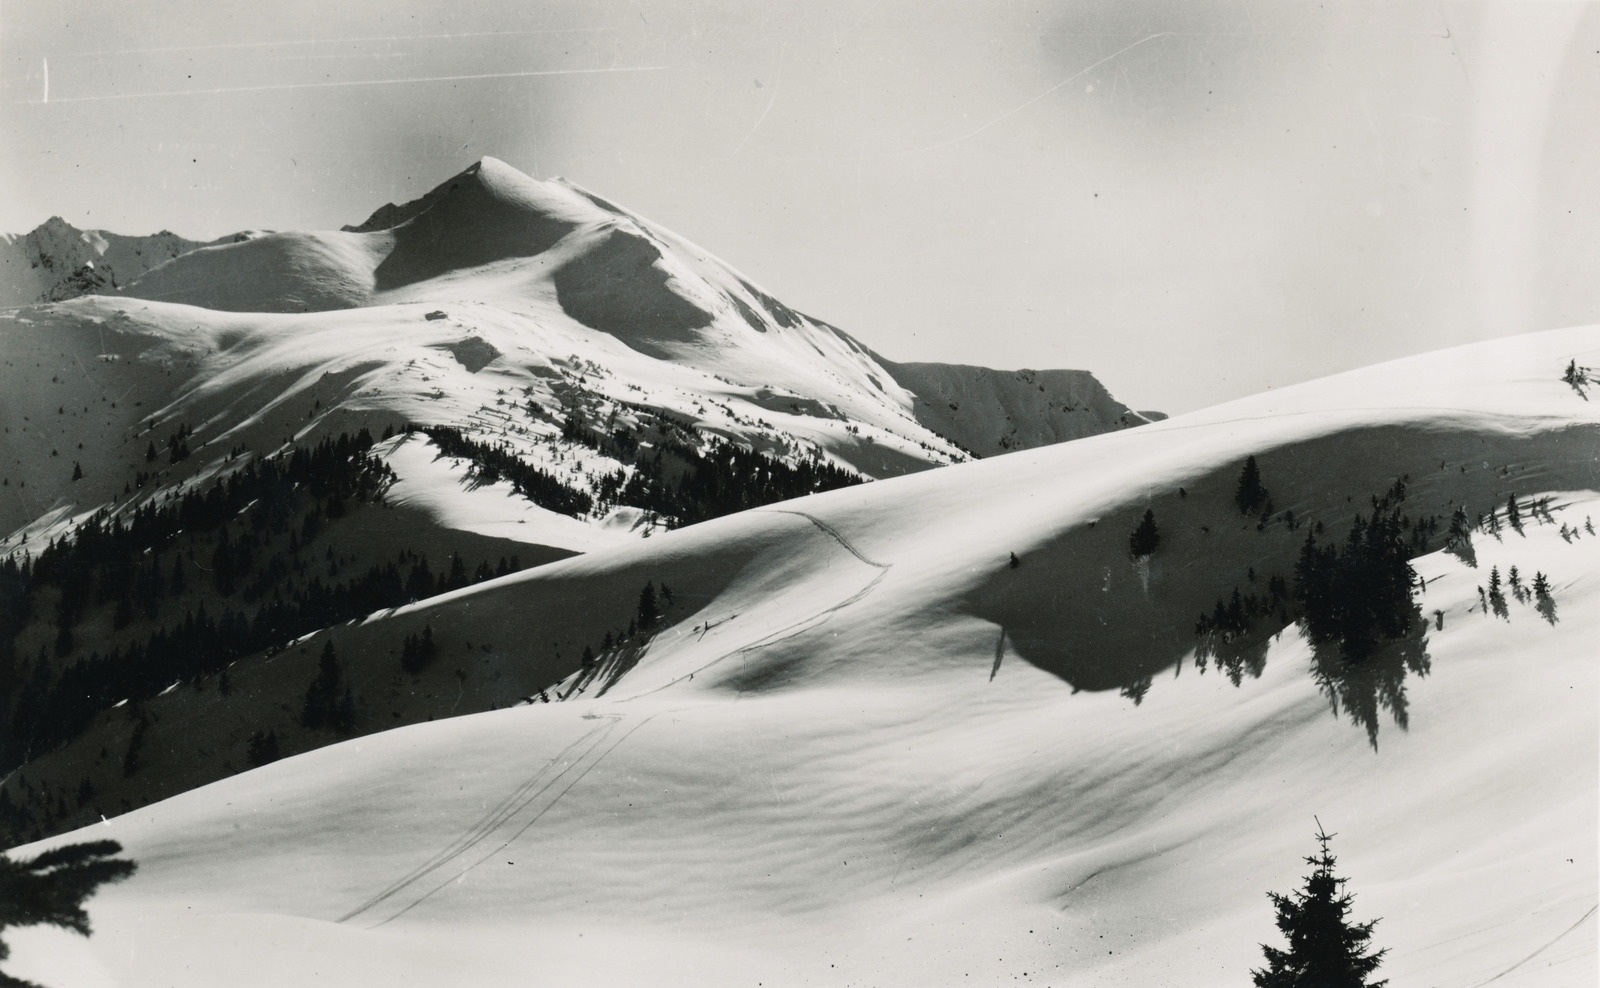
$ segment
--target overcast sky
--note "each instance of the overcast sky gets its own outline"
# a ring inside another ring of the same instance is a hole
[[[332,229],[419,194],[486,154],[540,177],[564,175],[700,243],[796,307],[841,326],[892,359],[1091,369],[1130,405],[1176,412],[1390,358],[1499,335],[1600,320],[1600,18],[1585,4],[1143,2],[545,3],[528,0],[438,2],[0,0],[4,95],[0,150],[0,230],[23,233],[54,213],[81,227],[210,238],[240,229]]]

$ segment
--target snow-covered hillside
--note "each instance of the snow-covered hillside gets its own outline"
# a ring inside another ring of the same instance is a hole
[[[1561,372],[1598,361],[1600,329],[1586,327],[1463,347],[1312,382],[1130,430],[825,493],[590,552],[340,626],[234,676],[238,731],[289,720],[271,711],[315,675],[315,652],[331,641],[350,664],[368,716],[408,722],[444,693],[536,702],[372,735],[272,763],[50,842],[114,836],[142,868],[93,900],[94,939],[23,932],[8,971],[54,984],[425,984],[1240,985],[1275,934],[1265,893],[1295,886],[1317,817],[1331,831],[1361,919],[1376,918],[1391,986],[1580,985],[1595,982],[1600,691],[1591,645],[1600,627],[1600,405]],[[1419,547],[1420,612],[1405,638],[1352,663],[1279,624],[1276,595],[1237,641],[1197,641],[1195,618],[1237,590],[1254,600],[1294,570],[1308,536],[1332,546],[1381,506]],[[426,626],[440,653],[430,669],[402,676],[394,656]],[[1253,455],[1270,504],[1246,515],[1235,502],[1243,466]],[[1151,556],[1132,558],[1128,538],[1148,510],[1161,535]],[[177,693],[149,704],[153,724],[184,721]],[[642,586],[670,600],[659,628],[646,621]],[[194,760],[183,730],[151,757]],[[1457,508],[1473,531],[1439,552]],[[1550,585],[1549,601],[1522,597],[1537,573]]]

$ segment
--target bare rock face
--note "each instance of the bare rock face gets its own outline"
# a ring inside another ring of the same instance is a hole
[[[113,293],[162,263],[206,245],[166,231],[147,236],[125,236],[100,230],[80,230],[56,216],[25,235],[0,235],[0,307],[59,301],[84,295]]]

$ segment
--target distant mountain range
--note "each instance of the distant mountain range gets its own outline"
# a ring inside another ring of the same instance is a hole
[[[786,306],[707,252],[571,183],[536,181],[488,157],[412,203],[383,206],[361,225],[317,234],[245,232],[207,245],[163,234],[141,239],[75,230],[57,219],[8,244],[6,296],[36,302],[93,294],[102,300],[51,312],[48,318],[95,329],[95,360],[121,355],[138,416],[193,427],[194,464],[167,473],[167,483],[202,469],[219,445],[266,449],[357,423],[451,425],[513,443],[532,462],[551,467],[563,449],[560,432],[573,412],[630,429],[627,408],[671,413],[697,436],[720,436],[791,461],[815,456],[871,479],[1131,427],[1157,416],[1129,410],[1086,371],[1001,371],[953,365],[890,362],[841,330]],[[68,496],[81,509],[104,503],[123,485],[130,462],[79,483],[44,460],[24,454],[9,467],[32,493],[0,510],[0,531],[27,524]],[[185,353],[193,373],[160,386],[132,368],[153,353]],[[276,412],[315,377],[314,416],[284,424]],[[527,421],[473,421],[516,395],[517,409],[539,408]]]

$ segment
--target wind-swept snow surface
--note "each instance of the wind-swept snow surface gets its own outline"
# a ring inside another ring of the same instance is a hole
[[[142,867],[93,901],[94,939],[22,933],[9,972],[43,981],[139,985],[418,984],[675,985],[1240,985],[1276,936],[1265,892],[1296,886],[1318,817],[1331,833],[1361,919],[1374,919],[1392,986],[1566,985],[1594,983],[1600,686],[1593,657],[1600,615],[1600,407],[1561,381],[1562,367],[1600,353],[1600,330],[1581,328],[1464,347],[1326,379],[1131,430],[805,498],[576,557],[422,602],[331,633],[342,652],[379,651],[428,622],[463,681],[535,662],[609,606],[625,620],[646,581],[671,584],[681,605],[643,649],[619,646],[551,691],[571,698],[388,731],[277,762],[57,839],[118,838]],[[1474,525],[1471,541],[1415,559],[1423,618],[1398,647],[1409,666],[1381,651],[1329,678],[1333,655],[1289,630],[1197,670],[1195,617],[1236,587],[1257,595],[1274,576],[1288,577],[1309,533],[1332,545],[1400,479],[1407,532],[1463,507]],[[1254,455],[1274,508],[1243,515],[1233,499],[1244,458]],[[1479,596],[1517,565],[1523,588],[1542,573],[1550,599]],[[1151,558],[1130,559],[1128,536],[1148,508],[1162,531]]]

